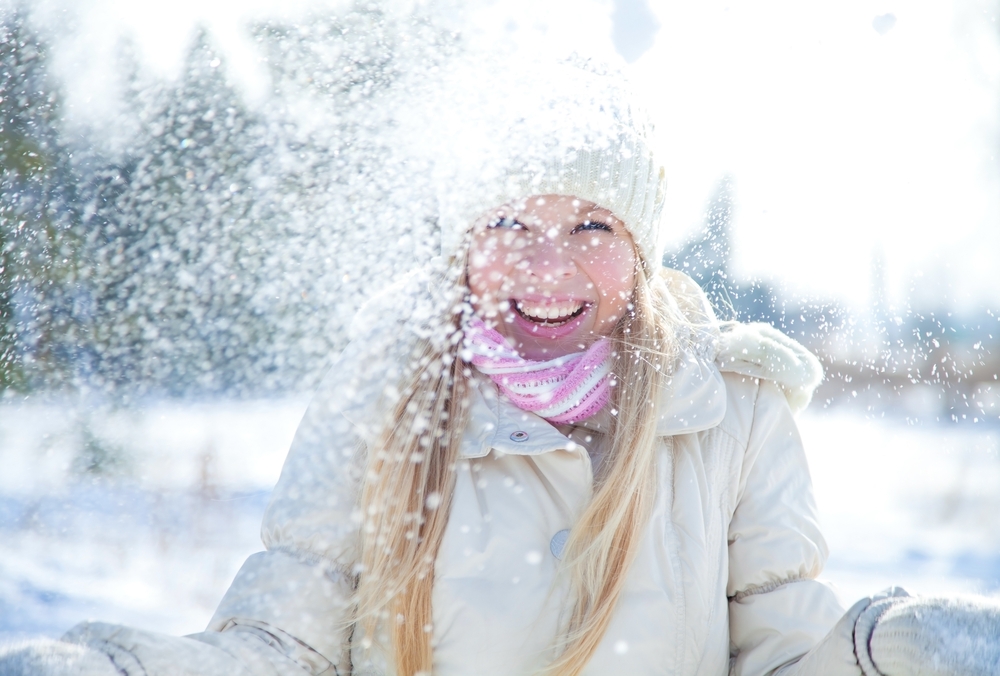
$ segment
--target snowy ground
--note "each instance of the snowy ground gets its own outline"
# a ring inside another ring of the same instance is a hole
[[[59,634],[82,619],[103,619],[174,633],[201,631],[246,556],[261,549],[259,522],[306,402],[163,403],[137,411],[98,411],[83,415],[64,405],[0,405],[0,638]],[[96,457],[103,459],[105,476],[80,473]]]
[[[992,595],[1000,593],[1000,429],[995,420],[986,424],[910,426],[901,421],[874,420],[848,413],[818,412],[802,416],[800,427],[810,462],[820,514],[832,554],[824,576],[839,587],[845,600],[851,600],[895,583],[924,594],[975,593]]]
[[[201,631],[245,556],[261,548],[258,533],[260,519],[305,401],[159,404],[137,411],[74,412],[72,407],[47,404],[0,404],[0,640],[39,635],[56,636],[83,618],[125,623],[176,634]],[[814,477],[817,497],[832,554],[825,576],[850,600],[897,582],[923,593],[1000,592],[1000,427],[981,425],[914,427],[901,423],[872,420],[849,413],[815,411],[800,419]],[[105,475],[81,473],[97,461]]]

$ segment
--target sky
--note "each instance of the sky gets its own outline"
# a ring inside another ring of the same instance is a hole
[[[738,209],[735,232],[738,269],[748,274],[780,277],[807,290],[844,296],[857,303],[870,299],[873,261],[884,258],[888,297],[895,304],[969,303],[975,298],[1000,305],[1000,267],[994,265],[1000,251],[1000,185],[997,180],[1000,109],[1000,36],[996,23],[974,15],[974,5],[943,2],[890,3],[848,0],[836,3],[796,3],[795,9],[774,3],[676,3],[657,7],[662,28],[654,45],[635,65],[645,83],[661,83],[657,100],[668,134],[668,170],[674,192],[704,194],[706,184],[724,170],[735,175]],[[677,201],[667,213],[673,223],[687,224],[696,216],[695,204]],[[897,21],[883,36],[873,27],[874,18],[891,14]]]
[[[722,176],[732,175],[735,187],[734,264],[737,277],[771,280],[791,294],[834,299],[861,310],[873,299],[874,267],[883,267],[888,303],[902,313],[907,307],[1000,308],[1000,80],[1000,0],[841,0],[837,3],[620,0],[469,0],[470,16],[462,30],[473,39],[508,42],[523,50],[577,51],[620,63],[652,110],[669,181],[665,221],[675,246],[698,231],[707,199]],[[54,59],[67,84],[72,113],[80,120],[105,118],[115,96],[110,65],[122,35],[132,36],[144,65],[166,76],[176,75],[196,25],[206,26],[227,56],[230,70],[252,100],[262,101],[268,89],[265,72],[245,27],[252,19],[294,19],[323,8],[335,10],[345,4],[339,0],[176,0],[169,3],[138,3],[133,0],[39,0],[35,10],[61,35]]]

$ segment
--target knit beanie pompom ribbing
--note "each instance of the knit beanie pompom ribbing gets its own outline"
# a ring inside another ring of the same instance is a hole
[[[445,93],[442,120],[449,134],[439,150],[435,173],[443,254],[447,257],[457,252],[469,228],[492,209],[533,195],[554,194],[578,197],[607,209],[625,223],[643,259],[658,267],[664,246],[660,223],[665,191],[665,171],[653,155],[652,124],[619,72],[576,57],[557,62],[509,60],[502,63],[470,65],[453,73]]]

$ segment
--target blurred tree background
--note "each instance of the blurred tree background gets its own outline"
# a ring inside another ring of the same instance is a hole
[[[74,290],[78,286],[79,261],[75,181],[69,162],[69,151],[62,142],[59,129],[60,101],[59,90],[48,75],[46,47],[17,12],[0,23],[0,198],[0,387],[23,390],[63,382],[77,357],[74,347],[80,340],[75,319]]]
[[[337,16],[320,16],[298,25],[262,25],[253,29],[271,72],[274,91],[265,110],[249,109],[227,75],[226,61],[203,29],[192,42],[178,80],[157,79],[139,70],[131,45],[122,44],[119,67],[124,96],[123,150],[109,151],[99,138],[68,134],[62,127],[60,90],[50,73],[47,46],[23,6],[0,12],[0,168],[0,388],[12,392],[91,392],[126,398],[147,394],[257,396],[299,391],[316,382],[329,355],[343,345],[347,323],[371,289],[362,280],[390,280],[399,272],[398,263],[425,260],[431,253],[433,207],[414,180],[400,181],[400,172],[414,172],[391,143],[393,100],[407,84],[404,63],[418,62],[430,69],[453,48],[455,40],[416,11],[388,14],[366,3]],[[319,124],[309,115],[322,110]]]
[[[142,70],[129,43],[121,44],[117,75],[124,93],[119,145],[113,148],[89,131],[64,126],[61,84],[51,75],[49,49],[23,4],[0,10],[0,387],[9,393],[93,393],[122,400],[145,395],[261,396],[303,391],[316,382],[329,355],[344,344],[347,324],[366,296],[407,268],[434,256],[434,206],[422,180],[430,170],[398,149],[396,114],[435,67],[461,50],[461,38],[440,26],[422,3],[398,12],[360,2],[335,15],[317,15],[299,23],[257,25],[252,31],[272,84],[264,104],[249,105],[232,81],[224,55],[204,29],[190,43],[180,78],[158,78]],[[994,308],[958,316],[946,307],[889,308],[880,302],[880,261],[872,263],[873,304],[868,313],[853,313],[825,298],[799,298],[764,279],[741,279],[732,266],[732,226],[739,199],[734,177],[723,176],[705,208],[703,229],[663,261],[686,272],[705,288],[722,318],[769,322],[816,350],[827,366],[828,378],[817,397],[826,405],[849,404],[874,412],[896,409],[908,416],[952,420],[999,416],[1000,324]],[[616,24],[648,24],[639,9],[615,5]]]

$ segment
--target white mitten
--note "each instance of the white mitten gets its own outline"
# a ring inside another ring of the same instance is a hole
[[[34,640],[0,647],[0,676],[121,676],[121,672],[115,667],[108,655],[86,646],[51,640]]]
[[[1000,603],[991,599],[965,597],[943,598],[897,597],[884,599],[870,604],[859,617],[855,629],[855,651],[865,676],[994,676],[1000,673]]]
[[[824,639],[798,661],[779,670],[774,676],[863,676],[855,653],[855,631],[859,619],[871,607],[882,603],[891,602],[896,598],[908,598],[908,594],[903,588],[893,587],[873,596],[861,599],[848,610]]]

